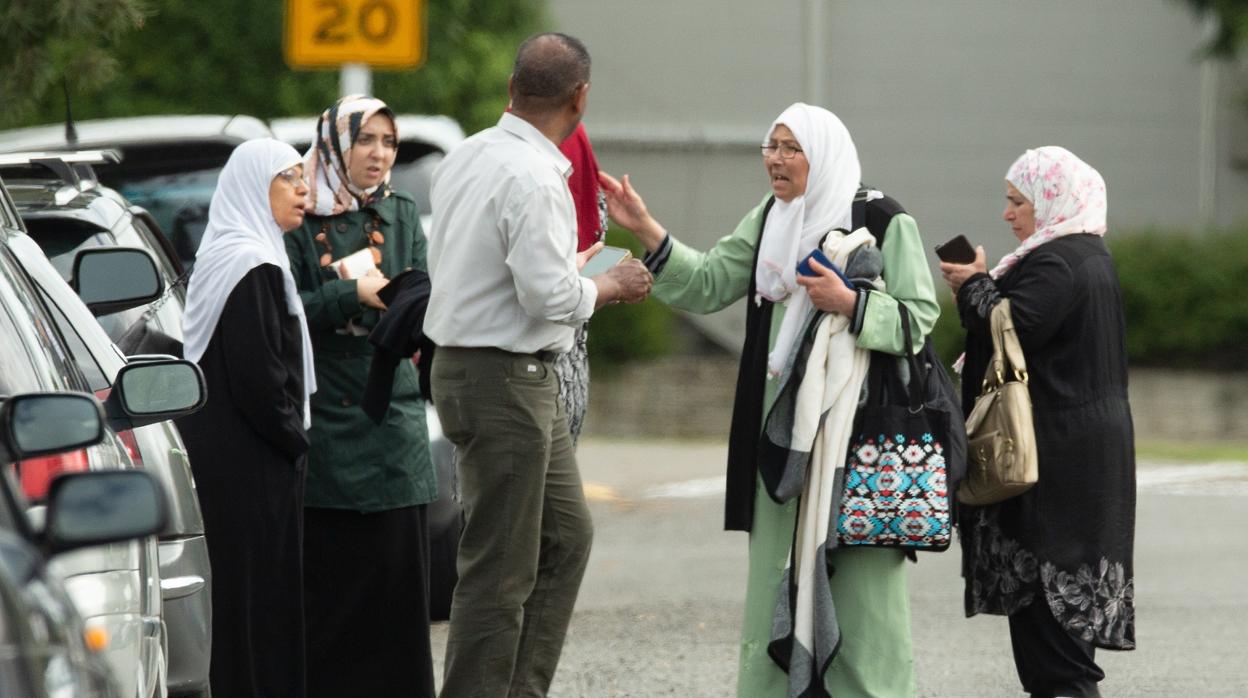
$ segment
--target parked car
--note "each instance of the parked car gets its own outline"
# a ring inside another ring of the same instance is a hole
[[[57,475],[86,470],[135,469],[144,430],[197,409],[203,398],[202,377],[194,363],[171,359],[129,364],[92,316],[86,304],[109,310],[147,304],[162,294],[162,284],[150,256],[140,250],[90,249],[79,252],[73,265],[75,285],[83,300],[61,277],[38,246],[25,233],[7,192],[0,182],[0,337],[0,392],[8,393],[44,390],[93,392],[110,400],[109,427],[103,444],[51,457],[23,461],[16,466],[17,481],[37,514]],[[104,654],[115,674],[123,696],[145,698],[165,693],[166,639],[157,539],[150,537],[142,541],[87,548],[58,557],[48,568],[63,582],[89,627],[98,629],[110,638]],[[125,379],[166,365],[185,368],[181,379],[162,378],[167,398],[195,393],[196,406],[138,418],[114,407]]]
[[[93,698],[117,695],[116,681],[99,651],[108,639],[98,627],[88,631],[61,581],[47,570],[47,562],[82,547],[120,543],[155,533],[163,527],[165,511],[159,485],[145,473],[134,471],[104,471],[60,476],[52,484],[39,528],[27,518],[28,505],[16,485],[11,468],[6,465],[0,475],[0,695],[39,698],[78,696]],[[0,397],[0,463],[29,462],[73,452],[101,443],[107,436],[100,403],[87,393],[12,393]]]
[[[66,138],[66,127],[62,124],[0,131],[0,152],[69,151],[92,149],[111,149],[120,152],[121,160],[96,167],[100,181],[118,190],[125,199],[148,210],[161,229],[167,233],[182,263],[190,267],[207,222],[207,211],[221,169],[236,146],[244,141],[272,135],[267,126],[256,118],[244,115],[186,115],[133,117],[82,121],[75,123],[76,139],[72,142]]]
[[[457,577],[455,565],[459,538],[463,524],[462,504],[459,495],[453,447],[443,434],[435,409],[426,409],[431,453],[437,474],[439,497],[428,509],[431,550],[430,573],[430,614],[435,621],[449,619],[450,603]],[[433,171],[449,151],[465,138],[463,130],[453,118],[439,115],[397,114],[396,125],[400,140],[398,152],[391,176],[391,186],[414,195],[420,209],[423,229],[428,232],[431,212],[429,191]],[[269,124],[274,136],[304,153],[310,148],[316,129],[318,116],[272,119]],[[422,380],[422,388],[429,383]]]
[[[143,209],[130,205],[119,193],[96,182],[93,167],[117,157],[105,151],[0,155],[0,173],[28,232],[66,283],[73,279],[75,258],[82,250],[125,247],[145,250],[154,260],[165,292],[153,302],[112,312],[94,311],[107,336],[127,355],[171,354],[181,357],[182,317],[185,304],[185,273],[155,221]],[[132,459],[159,479],[171,499],[169,526],[160,535],[159,551],[161,590],[168,641],[168,691],[175,696],[207,691],[211,640],[210,568],[203,521],[185,448],[172,421],[133,430]],[[115,364],[102,372],[92,372],[91,390],[107,390],[108,382],[103,376],[119,369],[108,343],[101,341],[85,348],[101,365]]]

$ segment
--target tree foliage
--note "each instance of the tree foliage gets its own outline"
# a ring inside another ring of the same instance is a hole
[[[1206,47],[1210,54],[1222,58],[1232,58],[1238,55],[1240,49],[1248,38],[1248,0],[1186,0],[1187,4],[1193,8],[1200,15],[1213,18],[1216,23],[1215,33]]]
[[[119,64],[111,52],[130,32],[142,26],[149,9],[143,0],[6,0],[0,11],[0,93],[4,97],[4,111],[0,121],[16,123],[36,113],[36,106],[61,99],[62,91],[54,88],[63,85],[70,91],[96,88],[106,84],[117,75]]]
[[[141,1],[150,12],[139,31],[131,31],[110,42],[102,41],[103,29],[58,48],[59,54],[82,61],[86,45],[94,47],[92,62],[110,49],[116,69],[108,81],[80,81],[74,86],[73,105],[76,119],[158,114],[242,113],[264,118],[319,113],[338,96],[338,70],[293,70],[284,63],[282,48],[284,0],[55,0],[55,5],[124,6],[132,9]],[[427,0],[427,61],[419,71],[374,71],[373,92],[400,112],[450,114],[470,133],[493,123],[506,104],[506,85],[516,47],[527,36],[541,29],[545,19],[541,0]],[[44,90],[35,95],[35,110],[0,116],[2,126],[55,122],[63,117],[64,107],[61,93]],[[26,44],[41,30],[31,18],[49,0],[6,0],[31,10],[21,13]],[[65,64],[46,64],[42,71],[56,81]]]

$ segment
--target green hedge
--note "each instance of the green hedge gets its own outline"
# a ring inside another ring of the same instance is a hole
[[[1158,230],[1143,230],[1107,238],[1122,286],[1127,325],[1127,346],[1129,358],[1135,365],[1243,370],[1248,347],[1248,226],[1232,230],[1195,234]]]
[[[1106,240],[1114,259],[1122,289],[1127,328],[1127,351],[1131,365],[1243,371],[1248,353],[1248,226],[1242,229],[1198,234],[1152,229],[1113,234]],[[933,344],[948,366],[964,347],[964,335],[948,288],[936,279],[943,312],[932,334]]]
[[[1107,238],[1122,287],[1127,326],[1127,350],[1131,365],[1230,370],[1243,370],[1248,352],[1248,226],[1241,229],[1198,234],[1158,230],[1121,231]],[[676,314],[652,299],[638,305],[614,307],[597,314],[591,323],[591,356],[608,364],[662,356],[674,346],[670,336]],[[936,350],[948,367],[964,348],[964,335],[948,288],[936,278],[937,294],[943,311],[931,335]],[[610,244],[632,247],[637,255],[640,250],[626,233],[612,231],[608,238]]]
[[[672,336],[676,313],[652,298],[637,304],[624,304],[601,308],[589,322],[589,352],[594,371],[632,361],[657,358],[669,353],[673,345]],[[643,253],[642,248],[629,233],[618,230],[609,230],[606,244],[630,249],[639,259]]]

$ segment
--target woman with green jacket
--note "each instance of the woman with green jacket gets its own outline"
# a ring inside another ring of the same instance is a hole
[[[373,354],[367,335],[385,307],[376,293],[392,278],[409,268],[425,269],[426,241],[413,197],[389,188],[389,175],[397,154],[398,135],[392,111],[380,100],[355,96],[343,98],[320,117],[317,136],[304,161],[311,187],[305,224],[285,239],[293,274],[305,308],[315,357],[318,391],[312,398],[311,442],[305,497],[304,563],[309,695],[434,695],[427,603],[428,553],[426,507],[438,494],[429,450],[424,403],[412,361],[399,362],[389,409],[379,426],[359,407]]]
[[[670,235],[650,214],[625,175],[622,182],[602,176],[612,219],[635,234],[647,250],[645,261],[655,276],[652,296],[674,307],[694,313],[713,313],[747,297],[747,323],[729,447],[725,528],[749,531],[749,566],[737,693],[744,698],[797,695],[910,696],[915,693],[904,553],[891,548],[832,548],[828,553],[830,598],[814,601],[817,606],[836,609],[831,628],[818,628],[806,647],[791,628],[813,623],[794,619],[786,636],[775,621],[791,612],[785,600],[799,511],[806,496],[777,504],[759,482],[759,442],[763,419],[774,402],[788,360],[814,310],[846,317],[844,347],[850,354],[870,350],[899,355],[905,352],[898,303],[909,310],[912,334],[920,344],[937,320],[939,310],[917,225],[892,199],[882,198],[892,214],[879,247],[884,290],[851,290],[833,271],[813,262],[815,276],[797,276],[796,264],[831,235],[849,237],[854,199],[859,195],[861,172],[854,144],[842,123],[827,110],[799,103],[787,108],[770,127],[761,151],[773,193],[748,212],[732,234],[719,240],[709,252],[695,251]],[[857,405],[858,391],[847,387],[846,401]],[[867,192],[867,199],[880,199],[878,192]]]

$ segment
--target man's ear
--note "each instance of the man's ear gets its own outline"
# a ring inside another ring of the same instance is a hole
[[[508,77],[508,83],[509,109],[514,100],[515,95],[514,91],[514,74]]]
[[[586,112],[588,95],[590,84],[586,82],[577,87],[573,94],[571,105],[573,113],[579,117]]]

